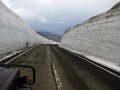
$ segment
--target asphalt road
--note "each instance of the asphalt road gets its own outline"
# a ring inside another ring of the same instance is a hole
[[[39,45],[41,46],[38,46],[34,48],[25,54],[18,58],[12,62],[11,63],[17,64],[30,65],[34,66],[36,70],[36,82],[34,86],[33,85],[33,90],[57,90],[55,81],[53,75],[50,62],[51,62],[51,58],[49,53],[49,49],[50,50],[48,46],[43,45]]]
[[[34,90],[57,90],[56,84],[52,70],[51,66],[51,62],[53,61],[57,70],[59,76],[61,80],[63,87],[64,90],[120,90],[119,83],[120,85],[119,80],[115,80],[118,82],[112,82],[115,81],[114,77],[109,76],[108,73],[102,72],[104,71],[99,71],[99,69],[97,69],[83,61],[83,60],[59,48],[54,45],[39,45],[15,60],[10,63],[18,64],[31,65],[35,67],[36,69],[36,82],[34,86],[33,87]]]

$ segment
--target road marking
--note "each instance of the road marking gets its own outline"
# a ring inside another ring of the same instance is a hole
[[[64,90],[62,84],[62,83],[59,76],[57,72],[57,70],[54,64],[53,57],[51,53],[51,48],[49,46],[49,52],[52,62],[51,60],[51,65],[53,73],[57,87],[57,90]]]
[[[54,63],[52,61],[51,64],[54,76],[56,82],[57,88],[57,90],[63,90],[63,87],[59,76],[55,67]]]
[[[10,63],[11,62],[17,58],[21,56],[32,49],[38,45],[34,46],[24,52],[17,56],[5,63],[6,64]]]

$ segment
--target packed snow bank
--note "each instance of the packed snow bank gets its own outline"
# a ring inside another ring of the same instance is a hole
[[[39,35],[35,32],[25,23],[24,22],[22,19],[9,9],[1,2],[1,0],[0,1],[0,58],[4,56],[6,54],[4,53],[9,54],[16,50],[19,50],[29,45],[29,46],[34,44],[37,43],[52,43],[52,41],[50,41],[47,39]]]
[[[60,46],[64,48],[68,49],[76,53],[82,54],[83,55],[95,61],[96,62],[100,63],[116,70],[120,72],[120,3],[119,3],[112,8],[112,9],[107,12],[101,14],[97,16],[91,18],[83,23],[68,29],[64,34],[63,38],[62,38]]]

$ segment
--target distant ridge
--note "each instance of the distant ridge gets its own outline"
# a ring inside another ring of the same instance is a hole
[[[46,31],[41,30],[37,31],[36,32],[42,36],[47,38],[48,39],[52,40],[56,42],[60,42],[61,41],[61,37],[63,36],[60,35],[51,33]]]

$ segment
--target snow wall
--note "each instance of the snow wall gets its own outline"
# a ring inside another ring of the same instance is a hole
[[[31,44],[40,43],[51,43],[54,41],[49,41],[49,40],[39,35],[34,31],[25,23],[24,22],[23,20],[8,8],[3,4],[1,0],[0,1],[0,57],[4,54],[10,52],[15,51],[13,50],[18,50],[23,48],[26,47],[26,44],[33,45]]]
[[[62,47],[66,49],[70,50],[76,53],[81,54],[94,61],[102,64],[120,72],[120,3],[119,3],[112,8],[112,9],[107,12],[101,14],[97,16],[93,17],[81,24],[79,24],[71,28],[70,28],[65,32],[63,37],[61,41],[60,47]]]

